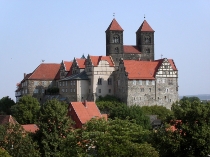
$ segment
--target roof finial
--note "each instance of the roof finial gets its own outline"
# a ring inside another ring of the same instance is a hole
[[[144,15],[144,20],[145,18],[145,13]]]
[[[161,53],[161,60],[163,56]]]
[[[115,18],[115,13],[113,13],[113,17]]]

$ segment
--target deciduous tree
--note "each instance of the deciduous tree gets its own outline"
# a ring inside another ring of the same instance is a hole
[[[0,114],[4,114],[9,115],[11,114],[11,108],[14,104],[15,106],[15,103],[12,99],[7,96],[0,99]]]

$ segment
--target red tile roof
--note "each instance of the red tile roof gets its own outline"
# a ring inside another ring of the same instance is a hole
[[[159,66],[159,61],[142,61],[128,60],[124,60],[125,71],[128,72],[128,78],[131,79],[155,79],[155,75],[158,64]]]
[[[85,67],[85,60],[87,59],[78,59],[77,57],[76,61],[79,67],[80,68],[84,69]]]
[[[21,82],[21,83],[28,79],[32,74],[33,73],[28,73],[30,74],[26,74],[26,75]]]
[[[143,22],[137,31],[137,32],[142,31],[154,32],[154,31],[151,27],[147,22],[145,19]]]
[[[70,71],[71,67],[73,62],[68,61],[64,61],[65,71]]]
[[[173,60],[174,59],[168,59],[168,60],[171,65],[173,69],[173,70],[177,70],[177,69]]]
[[[14,124],[18,124],[18,122],[10,115],[0,115],[0,125],[9,123]]]
[[[97,118],[102,118],[102,116],[98,108],[95,103],[96,102],[89,102],[85,101],[87,102],[71,102],[70,104],[74,110],[77,115],[77,116],[82,124],[84,124],[91,119],[94,118],[99,117]]]
[[[116,20],[115,17],[110,24],[106,31],[110,30],[113,31],[123,31],[123,30]]]
[[[99,62],[102,60],[104,60],[108,62],[109,64],[109,66],[113,67],[114,65],[114,64],[110,56],[90,56],[90,58],[93,64],[93,66],[98,66]]]
[[[139,46],[125,45],[123,46],[124,52],[125,53],[133,53],[140,54],[141,53],[138,47]]]
[[[39,130],[38,126],[35,124],[24,124],[26,125],[21,125],[26,132],[29,132],[34,133],[38,130]]]
[[[59,79],[59,76],[60,64],[52,63],[43,63],[39,65],[33,72],[28,79],[41,80],[50,80]]]

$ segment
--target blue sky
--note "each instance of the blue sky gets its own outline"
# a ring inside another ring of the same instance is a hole
[[[64,0],[59,1],[51,0],[47,0],[43,1],[39,0],[34,1],[22,0],[0,0],[0,71],[1,75],[0,88],[0,99],[5,96],[8,96],[15,100],[16,83],[20,82],[23,78],[23,73],[31,73],[44,59],[46,63],[59,63],[63,60],[68,61],[88,54],[95,55],[105,55],[105,31],[109,25],[113,18],[113,13],[115,13],[115,18],[124,30],[124,45],[135,45],[135,33],[144,19],[144,13],[146,16],[146,20],[155,31],[155,59],[161,59],[161,54],[166,58],[173,58],[179,71],[179,95],[206,94],[210,94],[210,12],[210,1],[206,0],[202,1],[179,0],[175,1],[161,0],[157,1],[123,0],[103,0],[80,0],[76,1]]]

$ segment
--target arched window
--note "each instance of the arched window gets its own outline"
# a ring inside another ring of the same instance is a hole
[[[114,35],[113,39],[113,43],[120,43],[120,39],[119,35]]]

